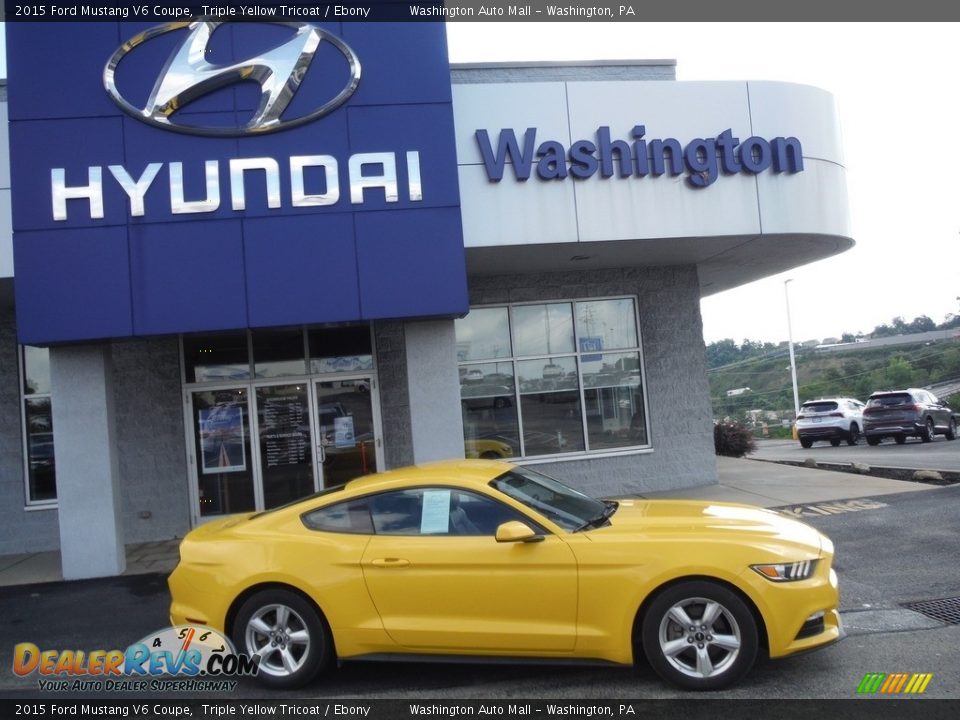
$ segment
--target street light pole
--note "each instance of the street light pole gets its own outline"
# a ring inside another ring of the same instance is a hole
[[[799,399],[795,358],[792,331],[788,286],[792,279],[791,278],[784,281],[784,286],[788,328],[788,341],[793,392],[795,415],[795,420],[793,428],[794,439],[797,439],[796,418],[799,413],[800,404]]]

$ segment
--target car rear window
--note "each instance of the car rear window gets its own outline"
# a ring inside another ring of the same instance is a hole
[[[908,393],[897,393],[893,394],[871,397],[868,402],[868,407],[889,407],[909,404],[913,404],[913,397]]]
[[[815,412],[817,413],[834,411],[838,409],[838,402],[819,402],[807,403],[803,405],[802,410],[810,412]]]

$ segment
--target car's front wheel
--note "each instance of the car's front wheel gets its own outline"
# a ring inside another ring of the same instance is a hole
[[[955,418],[951,418],[945,436],[947,440],[954,440],[957,435],[957,423]]]
[[[687,581],[666,588],[653,599],[642,620],[641,637],[644,652],[653,669],[660,677],[682,688],[694,690],[716,690],[733,684],[747,673],[756,659],[758,648],[758,630],[754,616],[744,601],[733,591],[717,583],[706,581]]]
[[[233,630],[234,644],[239,652],[260,657],[258,679],[261,683],[274,688],[288,689],[300,687],[312,680],[330,661],[333,654],[333,643],[325,622],[305,599],[293,592],[281,588],[257,593],[245,601],[239,610]]]

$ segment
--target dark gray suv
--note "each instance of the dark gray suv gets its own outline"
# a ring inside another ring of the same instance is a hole
[[[870,396],[863,414],[863,433],[869,445],[876,446],[885,437],[893,437],[898,444],[904,443],[907,437],[916,436],[926,443],[933,441],[936,434],[942,434],[949,440],[956,438],[959,415],[930,392],[922,389],[909,388],[905,390],[875,392]]]

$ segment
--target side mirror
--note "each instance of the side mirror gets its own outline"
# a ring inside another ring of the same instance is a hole
[[[498,526],[496,533],[495,538],[498,543],[533,542],[539,542],[544,540],[544,536],[536,533],[530,527],[519,521],[509,521]]]

